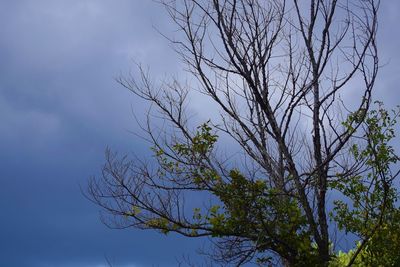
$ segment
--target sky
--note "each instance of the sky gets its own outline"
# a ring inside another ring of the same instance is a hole
[[[115,82],[115,78],[130,71],[132,67],[132,60],[151,66],[151,72],[158,76],[182,73],[183,68],[169,44],[155,29],[167,34],[173,30],[166,13],[160,5],[149,0],[0,0],[0,228],[0,266],[18,267],[77,266],[106,266],[108,260],[115,266],[130,267],[177,266],[177,259],[187,254],[196,259],[194,251],[206,242],[172,235],[165,236],[151,231],[109,229],[99,221],[99,208],[84,198],[80,189],[85,187],[89,177],[99,175],[104,158],[104,151],[107,146],[124,153],[148,154],[148,146],[130,132],[138,130],[132,112],[141,113],[146,105]],[[379,43],[382,66],[376,86],[376,98],[384,101],[388,107],[400,104],[400,91],[398,84],[400,69],[400,16],[400,0],[382,0],[379,24]],[[192,105],[193,112],[201,112],[201,104],[194,101]]]

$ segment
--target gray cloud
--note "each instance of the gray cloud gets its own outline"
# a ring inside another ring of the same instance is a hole
[[[175,257],[194,249],[193,243],[174,237],[161,237],[156,233],[136,231],[111,231],[99,222],[97,208],[84,199],[79,188],[89,176],[99,173],[105,146],[109,145],[125,152],[135,151],[139,153],[148,149],[133,140],[133,136],[127,131],[135,128],[131,114],[131,104],[136,109],[143,107],[116,84],[113,78],[120,73],[129,70],[132,57],[150,63],[158,63],[159,58],[166,54],[167,45],[160,45],[162,38],[152,28],[152,23],[162,22],[163,18],[153,2],[111,1],[0,1],[0,23],[7,26],[0,28],[0,108],[1,115],[0,134],[0,156],[2,173],[0,177],[0,206],[3,215],[0,224],[0,266],[97,266],[105,263],[104,253],[114,258],[117,265],[134,263],[138,266],[150,266],[154,264],[166,264],[175,265]],[[171,65],[160,65],[157,71],[175,68]]]

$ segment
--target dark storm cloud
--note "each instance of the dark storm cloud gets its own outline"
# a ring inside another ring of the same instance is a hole
[[[119,74],[128,72],[131,67],[131,58],[150,65],[156,75],[180,71],[178,62],[165,40],[152,28],[153,23],[164,31],[172,30],[163,10],[151,0],[138,1],[132,0],[105,1],[95,0],[68,0],[60,1],[48,0],[14,1],[0,0],[0,184],[0,266],[18,267],[31,266],[100,266],[105,263],[104,254],[118,266],[175,266],[175,258],[193,250],[199,244],[182,238],[162,236],[156,233],[127,230],[123,231],[109,230],[99,222],[97,208],[84,199],[78,185],[84,185],[88,177],[99,173],[105,146],[109,145],[123,152],[147,153],[147,147],[127,131],[136,129],[130,108],[140,112],[144,105],[115,83],[113,78]],[[399,104],[398,74],[400,70],[398,14],[400,10],[398,1],[382,1],[380,44],[383,63],[389,63],[382,69],[378,84],[379,98],[393,104]]]
[[[152,24],[163,24],[162,10],[151,1],[0,1],[0,112],[1,116],[0,131],[0,207],[2,214],[0,224],[0,266],[99,266],[106,263],[105,254],[119,266],[175,265],[175,257],[193,249],[192,243],[173,237],[161,237],[155,233],[132,231],[111,231],[99,222],[97,209],[82,196],[78,186],[85,185],[87,177],[99,173],[105,146],[109,145],[125,152],[147,153],[146,147],[135,141],[128,131],[135,128],[131,114],[131,106],[137,111],[143,106],[133,99],[127,91],[121,89],[113,79],[118,74],[129,70],[132,58],[154,65],[157,72],[176,68],[173,64],[168,65],[168,48],[164,40],[152,29]],[[163,55],[163,65],[158,63]]]

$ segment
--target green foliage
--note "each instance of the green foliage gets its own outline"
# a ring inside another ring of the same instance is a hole
[[[203,156],[209,153],[213,149],[214,145],[218,138],[218,136],[212,132],[212,129],[208,121],[199,126],[195,135],[192,139],[190,144],[184,144],[176,143],[173,147],[176,153],[182,156]]]
[[[373,236],[357,257],[352,266],[359,267],[387,267],[391,266],[393,267],[400,266],[400,210],[392,211],[392,218],[388,219],[378,231]],[[342,267],[347,266],[350,260],[361,243],[358,241],[356,248],[349,251],[347,253],[340,251],[338,253],[329,264],[329,267]]]
[[[258,243],[258,252],[272,250],[290,261],[293,266],[319,266],[318,248],[312,236],[310,227],[297,199],[289,196],[268,184],[261,178],[248,178],[241,170],[233,168],[223,175],[210,166],[207,160],[219,138],[207,122],[199,126],[190,143],[175,143],[171,148],[173,154],[178,156],[178,161],[161,149],[153,149],[160,164],[159,175],[173,174],[183,176],[184,183],[191,184],[198,190],[208,190],[219,200],[205,209],[195,208],[192,216],[193,220],[192,227],[185,229],[163,218],[157,218],[146,221],[147,227],[159,229],[166,234],[170,231],[180,230],[191,236],[198,236],[204,229],[208,229],[212,237],[240,236]],[[397,113],[392,117],[378,102],[378,109],[367,112],[361,111],[350,115],[343,125],[348,131],[356,131],[356,124],[362,123],[363,134],[360,138],[363,142],[352,144],[349,149],[349,155],[362,167],[351,173],[337,173],[335,178],[328,181],[328,189],[341,193],[344,197],[333,201],[334,208],[329,214],[341,230],[369,240],[362,248],[352,266],[399,266],[400,236],[400,213],[396,205],[398,192],[392,184],[394,178],[391,172],[391,166],[397,162],[397,157],[390,143],[394,136]],[[341,251],[333,257],[329,267],[346,266],[355,254],[360,243],[353,249],[346,253]],[[269,255],[258,259],[259,264],[267,264],[270,260]],[[133,206],[132,215],[140,214],[140,210]]]
[[[400,266],[400,242],[399,238],[400,224],[400,211],[397,205],[398,191],[392,180],[397,177],[391,171],[391,166],[397,162],[398,158],[390,144],[391,140],[395,137],[394,129],[399,112],[393,112],[393,117],[383,107],[382,103],[378,102],[378,110],[372,110],[364,117],[364,133],[361,139],[365,141],[366,145],[353,144],[349,151],[356,162],[363,163],[364,168],[352,175],[337,174],[337,179],[329,184],[332,188],[342,193],[347,199],[334,200],[334,208],[331,214],[332,219],[337,222],[339,229],[355,234],[366,241],[365,246],[361,247],[361,251],[354,262],[353,266]],[[362,243],[360,241],[355,248],[347,253],[340,252],[332,262],[330,266],[346,266]],[[360,114],[352,114],[343,125],[351,131],[353,123],[360,119]]]
[[[260,243],[260,252],[272,249],[289,258],[299,266],[310,265],[316,265],[317,259],[317,249],[313,244],[305,216],[301,211],[299,204],[296,199],[290,198],[282,192],[268,186],[265,180],[259,179],[250,179],[238,169],[233,168],[224,176],[220,175],[217,171],[207,164],[206,157],[213,149],[218,137],[207,122],[198,127],[197,131],[190,143],[177,143],[172,146],[172,153],[179,156],[180,162],[172,159],[161,149],[153,149],[162,168],[159,174],[164,175],[168,173],[183,174],[185,181],[194,185],[200,190],[210,190],[219,200],[217,204],[211,205],[208,209],[202,210],[198,208],[193,209],[193,228],[185,232],[190,236],[195,236],[200,233],[196,226],[201,226],[210,229],[212,237],[240,236]],[[165,233],[173,230],[174,225],[163,219],[153,219],[147,222],[148,227],[160,229]],[[259,257],[258,262],[269,263],[270,257]],[[181,164],[185,160],[193,164]]]
[[[162,234],[167,234],[171,231],[172,231],[176,230],[180,228],[178,225],[171,222],[166,218],[158,217],[160,218],[155,218],[147,220],[146,223],[147,227],[160,230]]]
[[[217,205],[213,206],[209,209],[210,215],[206,217],[213,230],[213,236],[220,237],[231,235],[247,236],[258,240],[263,246],[260,251],[272,248],[288,258],[290,258],[300,266],[307,264],[315,264],[317,256],[316,249],[312,246],[312,242],[306,224],[306,220],[299,207],[297,202],[287,197],[277,190],[268,187],[264,180],[251,180],[246,177],[238,169],[232,169],[229,174],[229,181],[217,184],[215,191],[215,195],[219,197],[223,207]],[[258,258],[259,262],[267,262],[269,257],[264,258]]]
[[[205,188],[211,183],[220,181],[220,177],[216,171],[208,167],[206,162],[204,162],[209,154],[211,152],[218,137],[212,130],[208,121],[199,126],[196,133],[190,143],[176,143],[170,148],[172,149],[171,153],[182,159],[179,161],[176,160],[169,155],[161,148],[152,148],[154,155],[157,159],[160,165],[158,172],[158,176],[164,176],[168,173],[173,174],[185,174],[186,178],[200,188]]]
[[[346,253],[342,251],[339,251],[338,253],[332,260],[329,264],[329,267],[344,267],[348,265],[355,251],[356,250],[351,250]],[[354,267],[360,267],[365,265],[362,265],[360,258],[357,258],[355,262],[353,264]]]

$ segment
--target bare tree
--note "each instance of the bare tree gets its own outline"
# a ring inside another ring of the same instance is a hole
[[[357,161],[349,153],[349,148],[358,142],[356,137],[366,133],[365,121],[369,113],[373,88],[378,70],[378,55],[376,43],[378,0],[172,0],[161,2],[180,32],[179,37],[170,39],[188,71],[197,81],[190,86],[175,80],[157,87],[146,70],[138,66],[140,77],[121,77],[118,81],[135,94],[149,102],[168,124],[168,129],[155,126],[153,112],[148,112],[147,121],[142,127],[152,145],[155,157],[146,161],[138,157],[132,160],[108,151],[102,177],[89,181],[88,197],[111,214],[106,218],[108,224],[114,227],[132,227],[178,233],[190,237],[211,236],[215,242],[214,259],[239,265],[257,259],[259,263],[273,261],[292,266],[327,265],[333,253],[331,246],[335,225],[331,230],[327,213],[331,210],[327,195],[340,199],[340,190],[332,186],[367,170],[365,163]],[[220,108],[220,120],[210,121],[197,127],[191,125],[188,114],[188,94],[194,85]],[[217,150],[217,134],[234,141],[243,158],[242,163],[237,165]],[[197,193],[209,198],[203,207],[194,208],[187,199]]]

